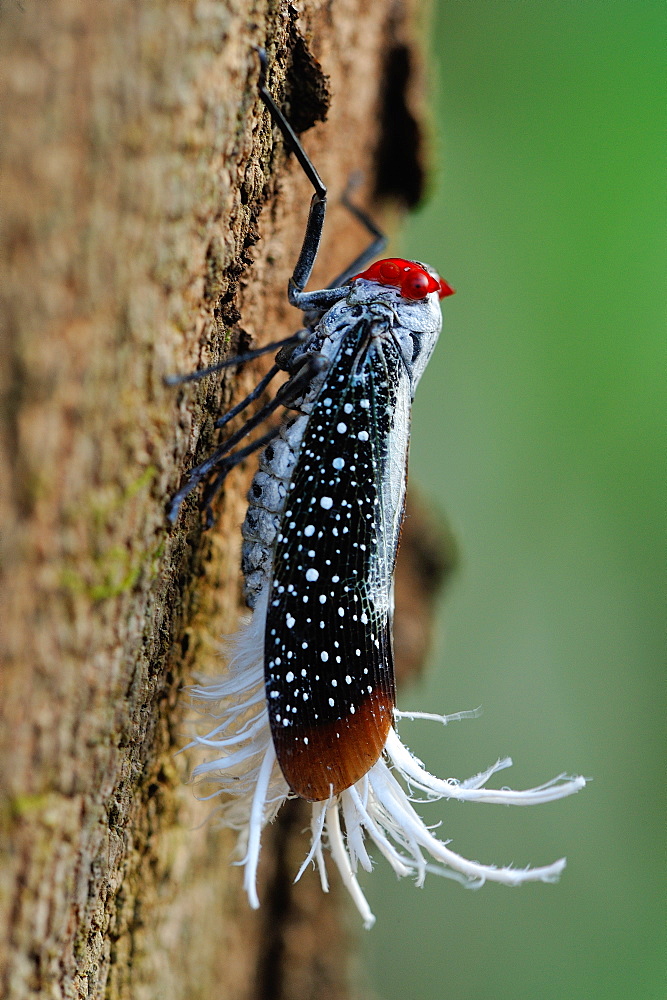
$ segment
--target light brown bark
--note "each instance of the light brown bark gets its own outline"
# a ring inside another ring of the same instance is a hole
[[[228,865],[232,836],[203,822],[208,812],[184,785],[189,763],[174,752],[185,742],[187,702],[181,692],[194,673],[216,670],[218,636],[234,629],[240,609],[239,530],[250,467],[232,475],[219,502],[217,528],[205,533],[196,503],[188,503],[174,530],[166,523],[165,504],[190,466],[211,448],[215,417],[253,383],[252,371],[175,390],[163,386],[163,375],[213,363],[227,347],[278,339],[295,329],[299,316],[286,305],[285,286],[300,245],[310,192],[296,164],[285,156],[257,96],[256,43],[268,46],[271,88],[305,127],[324,112],[328,92],[333,96],[329,119],[304,139],[331,191],[324,248],[311,288],[329,281],[364,244],[364,234],[335,203],[353,169],[366,172],[360,198],[368,205],[375,177],[386,194],[412,201],[420,182],[419,153],[392,157],[419,119],[408,109],[420,87],[410,71],[399,85],[392,60],[414,67],[409,6],[389,0],[286,3],[225,0],[213,3],[51,0],[48,5],[5,0],[0,7],[0,188],[2,453],[1,464],[3,674],[1,678],[2,860],[0,891],[0,992],[3,997],[213,998],[349,997],[349,952],[337,893],[325,898],[308,874],[297,896],[289,878],[303,858],[302,817],[288,809],[266,837],[260,876],[263,909],[251,913],[240,889],[241,871]],[[391,92],[396,132],[381,102]]]

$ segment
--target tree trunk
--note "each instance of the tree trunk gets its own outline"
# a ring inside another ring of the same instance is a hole
[[[352,170],[365,171],[359,199],[368,206],[377,191],[404,205],[418,198],[422,176],[412,2],[222,0],[212,3],[53,0],[47,5],[7,0],[0,7],[1,172],[0,209],[3,437],[0,461],[2,536],[2,868],[0,902],[0,991],[7,1000],[30,997],[183,998],[350,997],[346,907],[337,891],[325,898],[314,876],[291,888],[305,848],[298,806],[284,811],[265,838],[260,875],[261,910],[251,912],[240,888],[241,871],[227,863],[234,839],[205,821],[208,811],[185,786],[189,762],[173,753],[187,741],[187,700],[181,692],[195,672],[219,672],[218,637],[235,629],[240,609],[239,530],[251,465],[232,474],[218,503],[216,529],[204,532],[196,502],[188,501],[174,529],[167,524],[164,507],[189,468],[212,449],[216,416],[252,385],[258,368],[176,389],[165,387],[162,376],[211,364],[228,351],[284,337],[298,327],[299,315],[286,304],[285,288],[302,239],[310,192],[294,158],[286,157],[257,96],[257,43],[269,50],[269,87],[301,131],[323,118],[332,94],[329,120],[306,136],[306,145],[331,190],[324,246],[310,288],[328,283],[364,245],[364,233],[336,203]]]

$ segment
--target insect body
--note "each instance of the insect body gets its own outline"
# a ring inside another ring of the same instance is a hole
[[[195,776],[216,782],[218,791],[229,795],[220,810],[226,823],[239,831],[245,866],[245,884],[252,906],[259,906],[255,882],[262,829],[291,793],[312,802],[312,844],[301,872],[311,859],[318,865],[324,889],[327,883],[322,847],[325,830],[331,855],[367,926],[374,920],[356,879],[356,866],[372,867],[364,842],[370,838],[399,875],[413,874],[420,883],[429,869],[475,886],[488,879],[511,884],[557,878],[564,861],[538,869],[499,869],[463,859],[434,836],[415,811],[399,779],[428,798],[453,798],[524,804],[560,798],[583,787],[583,778],[558,780],[525,792],[483,788],[491,775],[511,762],[502,761],[467,783],[444,782],[429,774],[400,742],[394,724],[406,715],[396,710],[392,650],[392,583],[404,502],[411,405],[417,385],[437,341],[441,326],[440,300],[453,290],[426,265],[393,257],[366,266],[383,244],[381,234],[360,210],[347,205],[376,237],[371,245],[329,289],[304,292],[320,242],[327,190],[265,86],[265,56],[261,53],[260,95],[315,188],[303,246],[289,286],[289,300],[304,311],[305,329],[284,343],[268,376],[230,415],[240,412],[281,369],[290,377],[267,405],[192,473],[169,506],[172,521],[184,497],[202,480],[208,480],[203,499],[207,507],[231,466],[263,446],[244,524],[242,568],[252,617],[233,642],[227,675],[191,690],[197,699],[216,703],[214,729],[189,745],[215,749],[215,757],[195,767]],[[280,404],[296,414],[236,453],[233,446]],[[442,722],[475,714],[421,716]],[[427,863],[422,851],[428,851],[438,864]]]
[[[265,650],[265,675],[270,723],[278,760],[291,789],[306,799],[323,800],[361,779],[382,752],[393,719],[394,687],[391,641],[391,586],[403,508],[411,405],[416,384],[435,345],[441,324],[437,281],[424,269],[416,273],[429,277],[436,288],[424,298],[405,300],[399,288],[378,285],[373,278],[358,278],[318,323],[313,338],[318,354],[329,366],[298,405],[303,414],[284,427],[279,438],[266,449],[249,495],[251,504],[244,527],[244,570],[252,601],[258,587],[268,586]],[[262,535],[267,515],[273,515],[268,537]]]

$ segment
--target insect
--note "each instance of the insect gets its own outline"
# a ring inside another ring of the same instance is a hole
[[[303,244],[288,289],[289,302],[304,312],[304,329],[280,344],[275,365],[250,395],[220,420],[222,425],[256,399],[281,369],[290,376],[273,399],[191,473],[170,504],[169,517],[174,521],[184,497],[204,481],[203,506],[208,510],[229,469],[256,450],[262,449],[243,528],[242,565],[251,617],[231,643],[229,668],[223,677],[191,689],[196,700],[215,704],[213,729],[188,745],[213,751],[213,757],[196,766],[194,776],[214,783],[223,822],[238,831],[250,905],[259,906],[256,882],[261,832],[287,797],[298,796],[312,803],[311,846],[297,879],[313,860],[327,889],[324,843],[368,927],[374,919],[357,879],[357,867],[372,868],[366,844],[371,841],[399,875],[413,875],[420,884],[428,870],[476,886],[488,879],[515,885],[529,880],[556,880],[565,861],[534,869],[497,868],[465,860],[432,834],[411,804],[415,790],[428,797],[525,804],[561,798],[583,788],[583,779],[562,777],[530,791],[491,790],[484,787],[491,775],[512,763],[506,759],[464,783],[434,778],[401,742],[395,728],[400,719],[426,718],[445,722],[477,714],[445,716],[397,711],[392,656],[393,575],[403,511],[412,399],[441,330],[440,300],[453,291],[428,265],[395,257],[369,263],[384,246],[381,232],[345,195],[346,205],[374,236],[371,245],[329,288],[305,291],[319,247],[326,210],[326,188],[266,85],[266,55],[260,50],[259,97],[314,188]],[[245,447],[232,450],[279,405],[288,409],[288,418]],[[264,348],[234,361],[257,356]]]

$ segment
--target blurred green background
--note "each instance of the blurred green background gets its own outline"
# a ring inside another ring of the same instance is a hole
[[[559,885],[488,886],[475,893],[432,876],[423,891],[395,878],[382,861],[363,881],[379,922],[364,941],[375,989],[384,1000],[472,1000],[667,997],[665,860],[664,431],[660,389],[665,371],[666,95],[667,3],[642,0],[440,0],[434,4],[432,41],[436,166],[430,199],[408,225],[399,250],[435,265],[458,292],[444,303],[445,331],[417,395],[410,476],[449,517],[460,543],[463,562],[443,608],[440,640],[426,681],[400,695],[399,707],[451,712],[483,705],[483,717],[442,728],[432,723],[402,723],[402,737],[439,776],[468,777],[506,753],[516,762],[499,782],[527,788],[564,771],[593,777],[588,789],[571,799],[530,809],[451,803],[421,809],[460,853],[486,863],[544,864],[566,854],[569,865]]]

